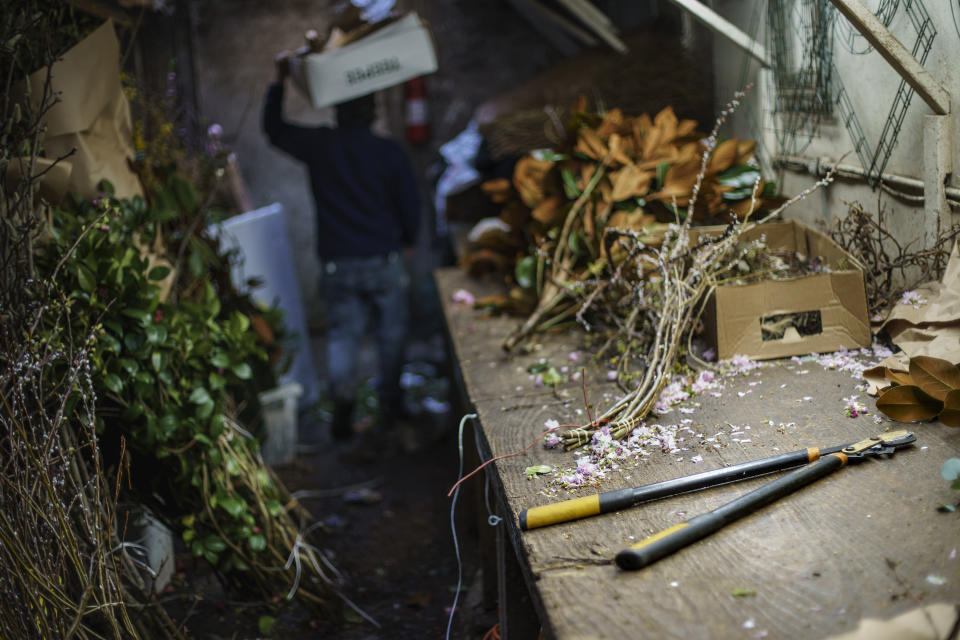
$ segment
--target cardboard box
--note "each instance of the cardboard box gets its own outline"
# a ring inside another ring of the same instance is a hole
[[[339,103],[394,86],[412,78],[436,72],[437,61],[431,36],[416,13],[409,13],[401,19],[391,23],[362,38],[335,50],[305,55],[294,74],[302,76],[301,81],[313,105],[319,108]]]
[[[795,221],[765,223],[745,233],[745,239],[755,239],[765,234],[767,245],[770,249],[794,251],[810,258],[819,256],[830,271],[786,280],[766,280],[748,284],[718,286],[708,302],[704,317],[708,335],[721,360],[741,353],[755,359],[769,359],[870,346],[872,340],[862,266],[827,236]],[[721,227],[690,230],[693,241],[701,234],[720,233]]]

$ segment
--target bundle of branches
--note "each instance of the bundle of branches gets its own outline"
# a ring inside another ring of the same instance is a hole
[[[49,63],[76,40],[80,26],[67,18],[72,11],[66,4],[31,2],[0,3],[4,17],[0,31],[0,79],[5,87],[0,105],[0,266],[0,516],[0,623],[5,638],[181,638],[181,633],[152,597],[152,590],[123,540],[123,522],[116,509],[120,477],[106,470],[94,421],[96,397],[91,387],[90,360],[91,333],[72,335],[60,344],[52,344],[34,332],[43,317],[62,327],[70,308],[67,301],[46,295],[37,280],[35,241],[43,230],[47,208],[40,180],[51,168],[37,163],[43,139],[42,120],[56,100],[47,89],[29,101],[12,99],[11,86],[30,72]]]
[[[847,216],[836,219],[830,231],[831,238],[846,251],[855,257],[865,268],[865,284],[870,316],[886,311],[898,301],[904,292],[911,290],[921,283],[939,281],[943,274],[955,239],[960,236],[960,223],[940,231],[929,247],[916,247],[913,242],[903,243],[889,231],[886,221],[886,211],[878,199],[876,216],[857,203],[844,202],[848,208]]]
[[[3,461],[0,478],[0,570],[5,578],[0,584],[0,626],[14,638],[182,638],[182,633],[152,596],[151,571],[124,540],[126,521],[116,506],[122,481],[118,471],[111,483],[102,459],[99,438],[95,429],[95,395],[90,374],[91,335],[81,344],[56,347],[32,336],[13,353],[5,351],[0,379],[0,457]],[[80,398],[75,412],[66,411],[71,399]]]
[[[573,109],[566,145],[559,151],[537,151],[517,161],[512,181],[497,179],[483,184],[484,191],[505,207],[498,219],[481,221],[470,234],[475,250],[464,259],[464,266],[471,275],[497,270],[514,286],[504,306],[509,310],[530,315],[522,326],[503,343],[507,351],[532,334],[571,320],[576,310],[573,284],[604,274],[612,274],[627,254],[611,230],[642,235],[647,246],[660,243],[671,221],[679,218],[700,224],[746,215],[753,208],[770,206],[776,185],[763,182],[758,169],[749,163],[756,143],[747,140],[727,139],[707,149],[694,120],[679,120],[669,106],[654,116],[625,117],[617,108],[602,114],[586,113],[584,100]]]
[[[752,246],[741,241],[745,231],[775,216],[833,178],[832,174],[757,220],[764,184],[758,173],[753,173],[753,182],[746,187],[746,204],[737,204],[723,233],[704,236],[695,243],[691,238],[691,227],[696,215],[679,216],[656,237],[640,229],[607,225],[601,236],[602,257],[620,255],[592,274],[588,267],[586,277],[570,276],[576,256],[563,251],[571,234],[578,228],[579,213],[589,201],[589,193],[597,186],[610,158],[621,148],[618,144],[607,144],[602,162],[594,169],[587,184],[565,218],[552,258],[555,277],[543,286],[545,294],[537,310],[510,340],[514,340],[537,327],[544,313],[556,308],[560,300],[569,305],[565,311],[588,327],[602,325],[614,329],[602,353],[615,341],[624,346],[618,355],[619,381],[630,385],[625,396],[582,427],[565,431],[560,438],[566,450],[587,444],[596,430],[606,425],[614,437],[623,438],[647,416],[670,378],[680,350],[698,317],[698,310],[712,287],[729,276]],[[741,91],[721,113],[711,134],[703,142],[689,193],[682,198],[689,212],[697,212],[701,197],[719,197],[722,206],[724,185],[709,182],[725,164],[721,159],[734,154],[735,144],[718,142],[719,129],[743,98]],[[641,171],[636,164],[625,165],[620,171]],[[640,360],[643,370],[634,376],[630,370]],[[665,178],[662,190],[670,190],[670,182]]]

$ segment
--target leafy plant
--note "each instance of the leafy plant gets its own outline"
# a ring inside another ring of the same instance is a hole
[[[877,409],[889,417],[900,422],[909,422],[929,420],[936,418],[947,426],[960,427],[960,367],[942,359],[928,356],[918,356],[910,359],[908,372],[885,368],[884,375],[892,384],[880,390],[880,394],[877,400]]]
[[[259,457],[257,441],[233,420],[250,398],[256,398],[256,378],[273,378],[266,343],[251,318],[263,315],[234,291],[220,261],[207,265],[204,279],[181,274],[177,284],[164,286],[176,278],[158,241],[171,201],[183,207],[182,196],[171,190],[165,197],[120,199],[111,198],[109,185],[103,185],[103,196],[93,203],[74,199],[51,212],[49,240],[39,257],[46,274],[63,261],[57,283],[63,293],[61,306],[69,311],[69,322],[57,323],[50,317],[38,328],[39,340],[58,346],[74,335],[93,334],[86,376],[100,404],[93,422],[106,443],[125,436],[132,461],[133,484],[143,500],[160,499],[156,510],[171,521],[193,553],[230,574],[249,572],[270,595],[297,583],[287,557],[293,552],[318,580],[293,591],[319,604],[325,601],[321,594],[334,582],[322,570],[323,557],[301,541],[299,529],[283,506],[289,497]],[[116,450],[106,452],[120,465],[125,459]],[[65,410],[74,411],[79,400],[71,396]],[[175,285],[181,288],[178,300],[167,294]]]

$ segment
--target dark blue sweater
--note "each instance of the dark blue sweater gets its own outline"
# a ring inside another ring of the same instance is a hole
[[[323,259],[380,255],[415,244],[420,218],[420,200],[411,165],[403,148],[396,141],[381,137],[362,127],[310,127],[295,125],[284,120],[282,114],[283,84],[274,82],[268,89],[263,110],[263,128],[271,144],[304,163],[308,169],[318,222],[317,237],[318,256]]]

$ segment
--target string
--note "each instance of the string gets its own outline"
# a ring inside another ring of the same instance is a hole
[[[455,509],[457,498],[459,494],[459,480],[452,491],[454,497],[451,503],[450,518],[450,524],[454,545],[458,568],[458,577],[456,590],[454,600],[451,607],[447,625],[445,639],[449,640],[454,616],[456,611],[462,586],[462,561],[455,523]],[[463,445],[463,431],[467,420],[478,418],[477,414],[473,413],[463,415],[459,424],[458,435],[458,444],[459,460],[458,477],[462,475],[463,471],[464,452]]]

